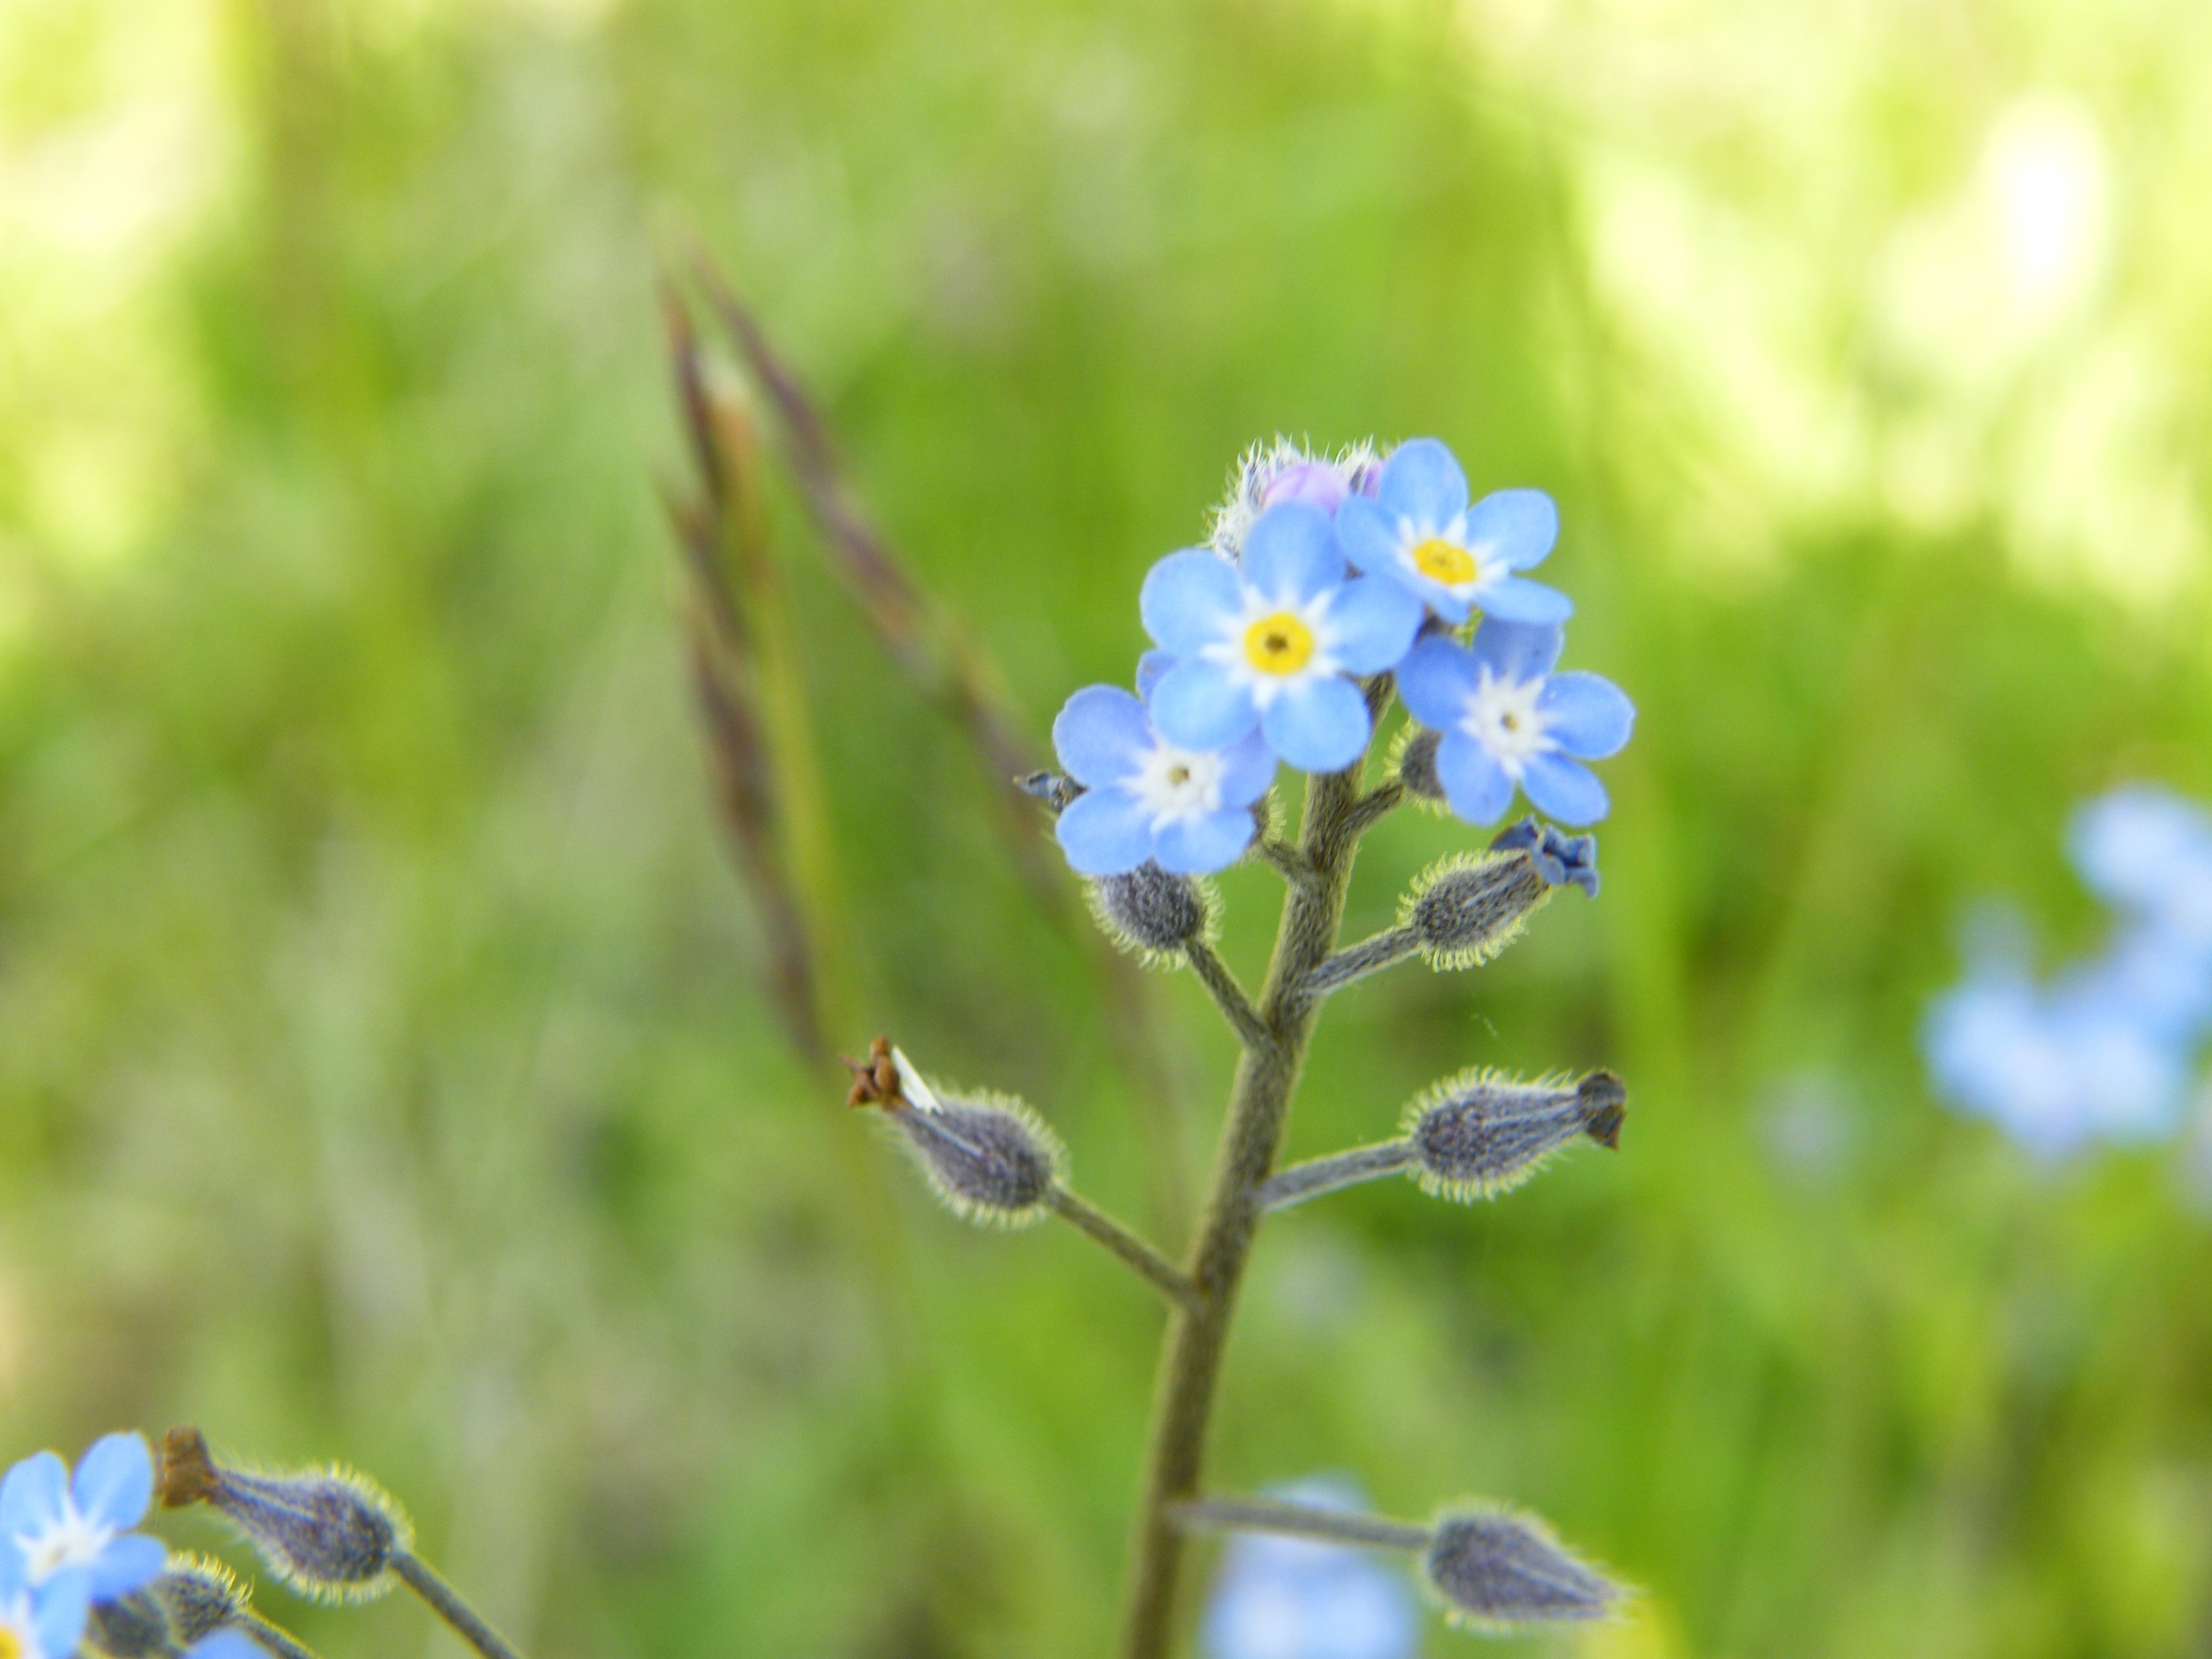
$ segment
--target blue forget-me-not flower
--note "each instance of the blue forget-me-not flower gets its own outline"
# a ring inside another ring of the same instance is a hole
[[[143,1436],[117,1432],[97,1440],[80,1462],[73,1480],[67,1465],[54,1452],[43,1451],[15,1465],[0,1484],[0,1542],[21,1556],[23,1583],[34,1588],[67,1572],[82,1571],[91,1600],[104,1602],[131,1593],[158,1575],[167,1553],[157,1539],[133,1531],[150,1507],[154,1481],[151,1452]]]
[[[1455,625],[1464,623],[1475,607],[1500,619],[1532,624],[1564,623],[1573,612],[1566,596],[1519,574],[1546,559],[1558,538],[1559,517],[1555,505],[1542,491],[1523,489],[1498,491],[1472,505],[1466,474],[1446,446],[1433,439],[1416,439],[1400,445],[1382,465],[1374,499],[1350,495],[1338,508],[1335,526],[1342,549],[1354,567],[1402,586]]]
[[[2078,810],[2069,828],[2069,849],[2076,869],[2094,892],[2118,908],[2155,920],[2161,930],[2212,953],[2212,813],[2193,802],[2158,787],[2137,784],[2118,787]]]
[[[31,1583],[21,1551],[0,1544],[0,1650],[14,1659],[70,1659],[83,1635],[90,1613],[89,1572],[83,1568],[70,1568],[51,1575],[39,1583]]]
[[[1074,693],[1054,722],[1053,738],[1061,764],[1086,790],[1060,811],[1055,833],[1073,868],[1088,876],[1119,875],[1153,860],[1173,874],[1199,874],[1224,868],[1243,854],[1256,833],[1253,808],[1270,787],[1275,759],[1258,732],[1249,732],[1221,748],[1186,748],[1162,738],[1139,698],[1118,688],[1097,684]]]
[[[1407,589],[1373,577],[1350,577],[1327,514],[1307,501],[1288,501],[1261,513],[1246,534],[1240,565],[1195,548],[1170,555],[1148,573],[1140,594],[1140,611],[1149,634],[1176,659],[1151,689],[1150,713],[1163,737],[1184,749],[1204,751],[1234,744],[1257,728],[1275,754],[1295,767],[1315,772],[1339,771],[1359,759],[1372,732],[1364,695],[1352,677],[1379,673],[1395,665],[1411,644],[1424,610]]]
[[[1202,1633],[1207,1659],[1410,1659],[1416,1649],[1419,1615],[1413,1589],[1401,1573],[1360,1550],[1302,1539],[1260,1534],[1240,1534],[1229,1540]],[[1358,1492],[1340,1481],[1312,1480],[1294,1484],[1272,1495],[1326,1509],[1356,1510],[1361,1506]]]
[[[1610,803],[1602,784],[1581,761],[1610,756],[1626,744],[1634,720],[1634,707],[1619,688],[1595,673],[1553,673],[1564,637],[1557,625],[1524,625],[1489,617],[1480,623],[1469,647],[1440,633],[1424,637],[1398,667],[1399,694],[1416,719],[1442,732],[1435,769],[1453,812],[1472,823],[1490,823],[1506,812],[1517,786],[1539,811],[1570,824],[1584,825],[1603,818]]]

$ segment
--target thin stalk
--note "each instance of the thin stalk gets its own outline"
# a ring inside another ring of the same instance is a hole
[[[1243,1042],[1248,1048],[1270,1042],[1270,1032],[1235,976],[1210,945],[1197,938],[1186,942],[1182,953]]]
[[[1303,884],[1313,880],[1313,872],[1299,848],[1272,834],[1260,841],[1255,851],[1288,881]]]
[[[412,1554],[401,1551],[392,1559],[392,1571],[450,1627],[484,1659],[520,1659],[518,1650],[502,1638],[434,1571]]]
[[[235,1623],[256,1644],[279,1659],[319,1659],[316,1654],[289,1632],[250,1610],[239,1617]]]
[[[1261,1211],[1254,1193],[1273,1170],[1318,1004],[1303,990],[1305,980],[1332,950],[1339,930],[1357,844],[1350,817],[1360,794],[1358,768],[1309,781],[1300,850],[1315,874],[1312,881],[1290,886],[1257,1015],[1264,1040],[1246,1046],[1238,1063],[1210,1193],[1188,1262],[1200,1301],[1174,1316],[1160,1367],[1121,1652],[1128,1659],[1165,1659],[1170,1645],[1184,1539],[1170,1511],[1198,1492],[1211,1414],[1237,1293]]]
[[[1198,1291],[1189,1277],[1151,1244],[1066,1187],[1055,1185],[1048,1194],[1046,1202],[1054,1213],[1108,1249],[1181,1308],[1194,1308],[1199,1302]]]
[[[1362,834],[1401,804],[1406,793],[1403,784],[1395,779],[1378,787],[1358,801],[1352,811],[1349,825],[1352,834]]]
[[[1304,989],[1310,997],[1325,994],[1415,954],[1420,945],[1419,934],[1412,926],[1400,926],[1330,954],[1305,980]]]
[[[1412,1141],[1401,1139],[1364,1146],[1291,1165],[1271,1177],[1255,1190],[1254,1199],[1264,1210],[1275,1211],[1357,1184],[1402,1172],[1414,1162],[1416,1155]]]
[[[1172,1513],[1176,1524],[1192,1531],[1257,1530],[1383,1549],[1410,1551],[1426,1550],[1434,1537],[1430,1528],[1364,1513],[1338,1510],[1267,1498],[1210,1497],[1189,1500],[1175,1505]]]

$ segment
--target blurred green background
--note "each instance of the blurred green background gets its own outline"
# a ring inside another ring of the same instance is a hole
[[[1524,1650],[1632,1658],[2212,1654],[2212,1161],[2195,1141],[2045,1170],[1929,1098],[1914,1030],[1975,899],[2015,894],[2063,951],[2101,931],[2058,846],[2072,802],[2132,776],[2212,795],[2212,11],[2197,0],[0,0],[0,1441],[7,1454],[190,1418],[236,1452],[358,1462],[411,1503],[433,1554],[538,1656],[1080,1656],[1107,1650],[1160,1319],[1145,1294],[1072,1234],[976,1235],[944,1215],[785,1045],[758,993],[759,933],[714,813],[681,646],[682,586],[654,488],[684,473],[654,302],[659,252],[694,225],[822,396],[879,521],[1000,668],[1034,739],[1075,685],[1128,676],[1142,571],[1197,534],[1238,449],[1273,433],[1444,436],[1481,488],[1538,484],[1561,501],[1571,663],[1618,678],[1642,710],[1603,833],[1603,899],[1565,898],[1480,977],[1401,974],[1345,994],[1322,1026],[1291,1152],[1375,1136],[1419,1085],[1461,1065],[1615,1066],[1632,1091],[1621,1153],[1584,1152],[1496,1206],[1449,1207],[1393,1182],[1296,1211],[1263,1241],[1231,1361],[1215,1462],[1225,1484],[1342,1470],[1396,1513],[1471,1492],[1526,1504],[1647,1592],[1625,1625]],[[1173,1098],[1143,1100],[1087,953],[1013,879],[973,756],[876,647],[787,494],[773,524],[797,612],[855,988],[839,1042],[891,1030],[933,1070],[1023,1092],[1064,1132],[1087,1191],[1143,1218],[1172,1156],[1200,1171],[1232,1054],[1194,987],[1152,978]],[[272,1587],[265,1605],[336,1659],[436,1645],[414,1607],[305,1612]],[[1370,840],[1352,925],[1380,924],[1411,874],[1468,833],[1406,814]],[[1270,873],[1228,877],[1230,957],[1256,976],[1275,911]]]

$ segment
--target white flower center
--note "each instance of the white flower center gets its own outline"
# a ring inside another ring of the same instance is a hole
[[[70,1496],[63,1495],[61,1513],[41,1532],[20,1534],[17,1540],[24,1559],[26,1579],[37,1585],[66,1567],[88,1564],[96,1559],[114,1535],[113,1527],[88,1521],[79,1513]]]
[[[1527,761],[1556,747],[1547,733],[1546,720],[1537,704],[1544,681],[1540,678],[1522,681],[1500,678],[1487,664],[1480,666],[1478,684],[1468,703],[1462,726],[1516,780]]]
[[[1220,810],[1224,765],[1221,754],[1188,751],[1160,742],[1144,758],[1137,769],[1121,783],[1151,817],[1155,828],[1211,814]]]

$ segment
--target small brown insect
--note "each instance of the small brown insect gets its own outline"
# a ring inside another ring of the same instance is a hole
[[[853,1084],[848,1097],[848,1105],[855,1108],[880,1105],[888,1111],[904,1103],[899,1071],[895,1063],[894,1050],[887,1036],[878,1036],[872,1042],[866,1062],[840,1056],[853,1075]]]

